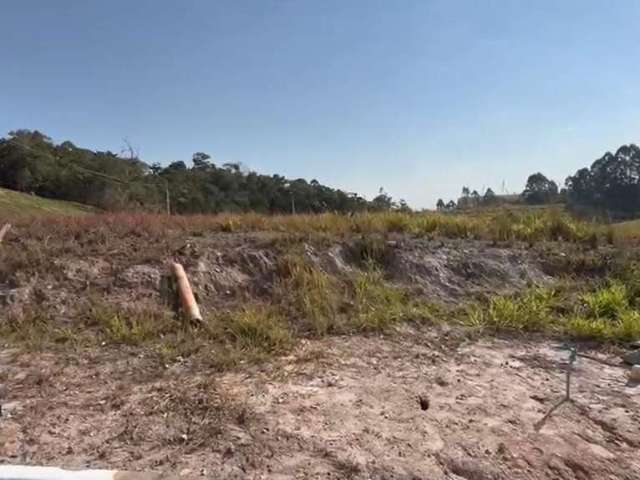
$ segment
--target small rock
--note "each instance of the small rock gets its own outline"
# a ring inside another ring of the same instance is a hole
[[[185,476],[189,475],[192,471],[192,470],[188,468],[184,468],[179,472],[179,476]]]
[[[2,405],[2,415],[5,416],[5,415],[10,416],[21,409],[21,404],[16,401],[12,401],[14,402],[9,402]]]
[[[640,365],[640,350],[634,350],[632,351],[627,353],[622,356],[623,360],[627,363],[633,365]]]
[[[640,382],[640,365],[633,365],[629,373],[629,380],[636,382]]]

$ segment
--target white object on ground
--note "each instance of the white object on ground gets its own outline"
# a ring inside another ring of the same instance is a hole
[[[0,480],[114,480],[115,476],[118,472],[114,470],[80,470],[76,471],[66,470],[54,467],[25,466],[17,465],[0,465]]]
[[[640,382],[640,365],[633,365],[629,373],[629,379],[633,381],[637,381]]]
[[[0,465],[0,480],[167,480],[175,478],[175,476],[160,473],[150,472],[140,472],[109,470],[66,470],[55,467],[13,465]]]

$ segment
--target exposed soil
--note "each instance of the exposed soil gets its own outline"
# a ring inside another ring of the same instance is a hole
[[[562,404],[541,424],[543,417],[564,397],[566,352],[545,341],[474,339],[449,330],[424,331],[407,330],[390,337],[333,337],[301,343],[293,354],[261,366],[242,367],[232,372],[194,371],[187,360],[160,369],[154,362],[129,350],[108,349],[74,354],[28,354],[6,349],[0,354],[1,374],[6,389],[0,426],[0,456],[4,462],[172,471],[184,477],[229,478],[488,479],[640,479],[640,387],[627,383],[625,368],[602,352],[590,352],[596,360],[579,357],[574,369],[570,402]]]
[[[36,242],[16,234],[2,246],[0,262],[0,305],[19,312],[25,307],[37,305],[40,310],[64,319],[85,307],[88,298],[99,298],[105,302],[125,304],[146,302],[157,305],[163,304],[162,279],[169,271],[169,261],[178,261],[184,264],[200,302],[210,308],[219,308],[231,304],[243,304],[247,298],[268,295],[276,274],[279,258],[292,251],[297,252],[327,272],[337,275],[344,275],[363,265],[353,252],[357,247],[357,240],[334,241],[323,245],[298,241],[292,246],[285,235],[269,234],[220,234],[207,237],[153,239],[111,238],[108,242],[86,241],[81,245],[71,239],[53,236],[44,242]],[[431,241],[423,239],[401,238],[397,240],[385,240],[385,258],[381,265],[388,281],[411,289],[416,294],[444,303],[453,303],[476,295],[513,292],[532,284],[544,285],[552,282],[551,274],[559,273],[556,260],[575,256],[577,247],[564,244],[554,244],[550,254],[543,245],[538,248],[499,246],[483,241]]]
[[[165,366],[146,350],[108,345],[78,351],[70,348],[31,354],[6,345],[0,347],[0,462],[166,471],[185,477],[250,478],[466,479],[640,479],[640,387],[626,383],[626,369],[602,352],[589,352],[596,360],[580,357],[573,376],[572,397],[543,419],[564,396],[566,353],[545,340],[471,338],[464,331],[408,326],[392,335],[337,337],[301,341],[290,355],[259,365],[241,365],[224,374],[187,358]],[[0,314],[36,307],[62,322],[81,311],[92,298],[118,304],[165,304],[161,287],[171,259],[184,263],[205,313],[270,296],[281,256],[293,250],[326,272],[339,276],[361,267],[356,239],[320,243],[296,240],[293,245],[285,234],[230,234],[188,238],[90,238],[77,239],[56,235],[35,241],[19,233],[4,243],[0,265]],[[402,237],[384,239],[384,255],[379,260],[387,281],[435,302],[455,304],[479,295],[513,292],[532,284],[551,285],[559,273],[597,274],[608,260],[606,248],[587,252],[568,244],[510,247],[479,241],[437,241]]]

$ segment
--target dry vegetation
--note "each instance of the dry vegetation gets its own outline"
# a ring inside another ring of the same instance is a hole
[[[112,305],[92,295],[90,288],[80,309],[62,322],[32,304],[18,313],[6,313],[0,326],[5,337],[40,348],[46,345],[94,345],[103,342],[150,347],[162,360],[210,351],[209,346],[216,345],[215,354],[206,360],[222,367],[237,363],[238,359],[257,358],[287,350],[297,338],[358,332],[384,332],[399,321],[443,321],[469,325],[488,331],[540,331],[557,335],[613,341],[633,339],[640,331],[640,318],[636,311],[638,292],[635,264],[612,259],[613,245],[631,245],[636,239],[626,228],[621,238],[611,226],[577,220],[557,208],[524,210],[492,210],[474,214],[411,214],[395,212],[348,216],[335,214],[285,216],[233,215],[177,217],[135,214],[14,218],[22,242],[7,242],[0,251],[0,283],[18,283],[53,266],[56,258],[67,256],[87,257],[99,255],[126,259],[130,263],[148,262],[157,263],[172,257],[185,238],[199,238],[217,234],[239,235],[257,232],[280,253],[277,267],[266,294],[246,297],[210,314],[200,326],[176,320],[168,307]],[[581,295],[565,295],[561,288],[535,287],[511,296],[495,295],[452,308],[410,293],[407,287],[388,282],[385,276],[385,265],[388,261],[390,238],[408,238],[478,241],[526,249],[538,245],[561,275],[582,274],[581,280],[565,281],[570,290],[581,289]],[[345,275],[330,273],[307,259],[302,248],[308,243],[324,245],[349,239],[350,251],[357,268]],[[557,253],[559,245],[576,244],[570,254]],[[583,278],[595,272],[597,278]],[[598,248],[611,249],[602,254]]]
[[[189,471],[185,478],[206,472],[227,478],[268,477],[276,472],[290,478],[440,478],[432,472],[452,472],[467,478],[503,478],[493,473],[518,471],[520,458],[528,458],[537,478],[571,478],[576,467],[596,472],[628,470],[635,455],[634,418],[618,412],[603,423],[591,405],[582,406],[597,422],[567,408],[556,420],[576,434],[567,440],[553,432],[532,435],[530,425],[545,415],[565,379],[553,362],[566,355],[530,337],[612,346],[640,336],[640,264],[633,233],[618,234],[615,227],[576,220],[555,208],[448,215],[388,213],[355,215],[281,216],[238,215],[179,217],[134,214],[10,218],[14,226],[0,249],[0,333],[5,351],[17,357],[4,366],[15,406],[0,432],[0,459],[71,466]],[[171,260],[182,262],[192,280],[205,317],[195,324],[176,314],[161,277]],[[592,380],[596,401],[613,394],[603,386],[620,371],[600,372]],[[583,454],[593,443],[610,449],[618,457],[593,458]],[[424,412],[416,400],[426,393],[432,405]],[[20,380],[25,364],[31,372]]]
[[[421,237],[459,239],[476,239],[496,241],[517,241],[533,243],[543,241],[562,241],[584,243],[614,241],[616,230],[600,224],[577,220],[558,208],[548,209],[506,209],[482,211],[476,214],[444,214],[428,213],[420,214],[396,212],[362,213],[351,216],[339,214],[293,215],[230,214],[212,215],[173,216],[146,214],[108,214],[88,216],[73,216],[49,218],[36,217],[26,220],[24,216],[17,217],[16,223],[29,224],[30,233],[37,235],[63,234],[73,236],[89,235],[148,237],[158,239],[167,234],[204,235],[219,232],[275,232],[298,235],[338,237],[362,235],[400,233]],[[633,237],[625,230],[625,238]]]

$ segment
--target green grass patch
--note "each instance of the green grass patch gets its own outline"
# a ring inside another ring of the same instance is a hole
[[[534,288],[517,295],[492,297],[487,302],[471,307],[468,313],[466,323],[472,326],[493,331],[530,332],[543,332],[580,339],[586,339],[607,342],[619,342],[640,339],[640,313],[632,307],[628,289],[618,281],[612,280],[605,285],[575,297],[563,297],[555,290]]]
[[[341,286],[336,278],[324,272],[304,259],[301,255],[291,254],[286,256],[279,262],[279,277],[274,290],[275,301],[283,311],[283,315],[290,319],[294,325],[294,329],[300,334],[309,333],[320,336],[340,331],[342,326],[342,320],[339,314],[343,299],[341,292]]]
[[[235,347],[243,352],[278,353],[285,351],[293,344],[293,337],[286,322],[281,316],[277,310],[270,306],[262,305],[253,305],[241,309],[223,314],[213,320],[213,329],[212,333],[215,337],[217,332],[223,334],[217,338],[224,338]]]
[[[0,212],[8,217],[39,214],[56,215],[76,215],[96,212],[96,209],[79,203],[58,200],[48,199],[16,191],[0,188]]]
[[[539,331],[547,329],[553,322],[554,301],[557,294],[552,290],[540,288],[533,288],[520,295],[512,296],[499,296],[491,297],[486,305],[476,305],[471,308],[468,315],[468,322],[471,326],[499,330],[524,331]]]
[[[377,269],[374,265],[370,265],[368,269],[363,272],[358,272],[351,280],[351,308],[346,312],[347,318],[346,325],[351,329],[357,331],[385,331],[397,323],[410,320],[421,321],[433,319],[434,307],[421,300],[411,297],[406,290],[389,285],[384,279],[381,271]]]

